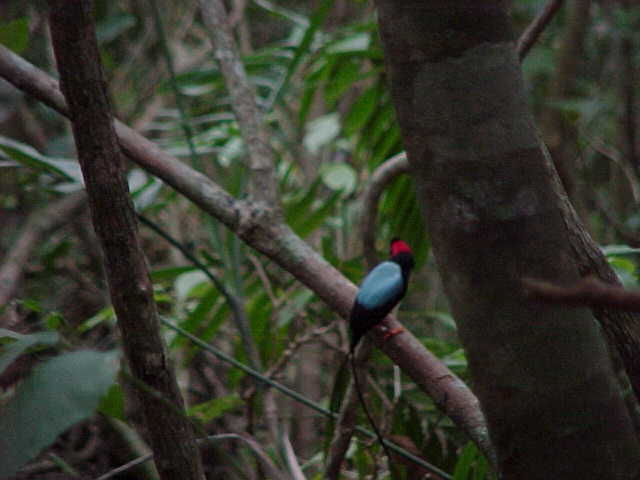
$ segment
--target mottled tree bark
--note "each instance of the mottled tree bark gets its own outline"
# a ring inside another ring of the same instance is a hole
[[[91,0],[50,0],[50,23],[53,45],[61,81],[61,89],[67,100],[78,156],[84,179],[94,227],[104,249],[106,273],[112,301],[122,335],[124,350],[136,385],[157,467],[160,477],[165,480],[199,480],[204,478],[198,450],[191,425],[184,411],[183,401],[160,334],[156,308],[145,258],[138,239],[134,209],[129,195],[120,148],[115,132],[96,40]]]
[[[507,13],[507,1],[377,0],[381,30],[396,110],[444,284],[467,355],[476,393],[486,416],[501,475],[508,479],[635,479],[640,469],[640,447],[601,333],[590,310],[580,307],[570,308],[539,304],[525,296],[519,280],[527,275],[565,285],[576,282],[581,274],[572,235],[577,222],[560,190],[557,175],[538,138],[527,104]]]

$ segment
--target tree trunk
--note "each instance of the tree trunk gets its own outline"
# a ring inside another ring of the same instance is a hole
[[[50,25],[53,45],[61,81],[61,88],[68,103],[78,157],[84,180],[94,227],[104,252],[106,273],[112,302],[122,336],[123,344],[138,399],[143,407],[145,422],[160,480],[200,480],[205,478],[192,426],[184,410],[184,404],[160,332],[156,306],[145,257],[138,238],[135,214],[129,194],[120,147],[116,136],[97,44],[90,0],[50,0]]]
[[[552,307],[531,301],[524,295],[520,280],[524,275],[571,285],[581,276],[574,246],[572,218],[560,191],[557,175],[540,142],[525,97],[518,60],[514,50],[505,1],[466,1],[377,0],[381,29],[396,110],[443,281],[467,355],[474,386],[485,413],[503,479],[634,479],[640,468],[640,447],[603,339],[591,312],[585,308]]]

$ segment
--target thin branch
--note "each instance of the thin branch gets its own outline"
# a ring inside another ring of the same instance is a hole
[[[255,199],[264,202],[265,206],[278,211],[279,200],[276,187],[274,155],[269,143],[269,135],[260,114],[256,100],[255,91],[249,83],[244,66],[241,59],[231,31],[225,7],[222,0],[199,0],[200,9],[206,27],[227,88],[231,96],[231,102],[239,127],[248,150],[250,167],[252,172],[251,179],[252,194]]]
[[[563,0],[549,0],[543,9],[539,14],[524,31],[519,38],[517,44],[517,53],[520,60],[521,61],[525,58],[533,45],[537,40],[542,32],[547,26],[553,18],[558,10],[562,6]]]
[[[50,0],[50,27],[53,46],[63,91],[69,106],[73,132],[94,226],[105,255],[105,267],[111,299],[121,332],[125,355],[136,380],[162,396],[163,402],[138,387],[135,391],[143,407],[145,424],[153,451],[163,460],[156,464],[161,479],[201,480],[204,476],[199,452],[191,425],[184,412],[184,404],[161,336],[152,286],[146,262],[137,233],[134,209],[129,194],[121,152],[113,127],[112,116],[96,38],[91,0]],[[175,409],[166,409],[165,402],[172,404]]]
[[[356,287],[283,223],[276,221],[253,204],[237,200],[209,179],[160,149],[156,145],[116,120],[115,128],[121,145],[128,156],[148,172],[157,176],[211,215],[225,224],[249,245],[265,255],[308,287],[342,318],[347,318],[356,294]],[[407,331],[384,342],[382,333],[376,329],[372,335],[378,347],[388,355],[425,392],[432,398],[438,407],[454,421],[479,447],[491,459],[493,451],[478,400],[466,385]],[[68,115],[66,104],[55,80],[31,64],[0,45],[0,76],[63,114]],[[395,329],[401,325],[390,315],[384,322],[386,328]]]
[[[284,456],[288,465],[292,480],[306,480],[306,478],[299,463],[287,432],[284,432],[282,436],[282,441],[284,452]]]
[[[363,248],[364,254],[368,268],[372,268],[379,260],[377,256],[375,245],[375,238],[377,214],[380,197],[386,187],[399,175],[409,171],[409,166],[405,152],[401,152],[381,164],[374,172],[370,180],[363,193],[361,233],[363,244]]]
[[[83,191],[74,193],[52,203],[46,207],[30,214],[16,241],[5,257],[0,268],[0,305],[5,305],[12,299],[18,287],[28,261],[34,250],[39,244],[43,236],[65,225],[70,216],[86,205],[86,196]]]
[[[630,291],[618,286],[608,285],[590,275],[571,286],[563,286],[540,280],[529,278],[522,279],[522,283],[527,294],[532,298],[549,303],[576,306],[584,305],[594,307],[612,308],[629,311],[640,311],[640,291]]]

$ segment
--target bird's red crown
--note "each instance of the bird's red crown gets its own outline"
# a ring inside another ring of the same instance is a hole
[[[412,253],[411,249],[407,243],[402,240],[398,238],[392,238],[390,246],[390,253],[392,257],[400,253],[404,252],[408,253]]]

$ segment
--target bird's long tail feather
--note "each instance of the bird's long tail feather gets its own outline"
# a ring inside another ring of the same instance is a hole
[[[382,435],[369,411],[363,395],[357,372],[355,357],[355,351],[351,350],[349,354],[349,358],[354,381],[354,387],[356,391],[364,412],[368,420],[387,456],[390,470],[394,471],[392,467],[393,463],[390,451],[386,444]]]

